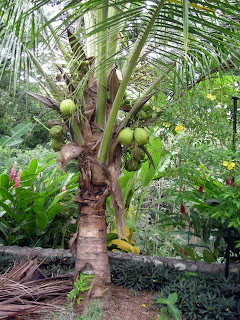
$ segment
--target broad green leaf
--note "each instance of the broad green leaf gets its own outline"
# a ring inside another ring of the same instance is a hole
[[[107,237],[107,244],[109,244],[112,240],[117,239],[118,239],[118,235],[115,233],[108,233],[106,237]]]
[[[174,319],[175,320],[181,320],[181,313],[179,309],[174,305],[168,305],[168,309],[170,313]]]
[[[171,294],[170,294],[167,299],[170,304],[175,304],[177,302],[178,298],[178,296],[176,292],[175,292]]]
[[[201,259],[200,256],[196,253],[197,252],[193,250],[195,249],[189,247],[185,247],[184,249],[186,252],[188,256],[192,258],[192,260],[197,261]]]
[[[2,207],[11,218],[13,212],[12,211],[9,207],[10,206],[6,205],[3,201],[0,201],[0,209]],[[5,213],[4,212],[0,212],[0,217],[2,217]]]
[[[10,182],[9,175],[5,174],[2,174],[0,177],[0,187],[1,187],[7,190],[9,189],[9,184]]]
[[[163,298],[158,298],[156,301],[156,303],[160,304],[164,304],[168,305],[169,303],[167,299]]]
[[[23,140],[20,138],[24,135],[28,133],[31,129],[33,125],[31,121],[29,120],[26,121],[17,125],[16,127],[11,130],[11,136],[8,136],[0,138],[0,145],[4,147],[5,146],[11,147],[16,145],[22,142]]]
[[[48,222],[48,218],[45,212],[43,211],[36,211],[36,225],[38,229],[43,230],[44,230]]]
[[[0,231],[3,233],[6,238],[8,238],[9,234],[9,230],[7,226],[7,225],[2,222],[0,222]]]
[[[143,163],[141,169],[141,177],[142,185],[145,187],[149,185],[149,184],[152,180],[157,170],[161,157],[161,148],[162,144],[160,138],[150,137],[149,144],[150,142],[150,146],[148,147],[148,151],[150,154],[152,158],[154,164],[154,168],[153,166],[150,162],[149,160]]]
[[[61,214],[62,212],[62,208],[60,208],[60,204],[58,202],[57,204],[50,206],[46,211],[47,216],[49,221],[52,221],[57,214]]]
[[[0,195],[3,201],[5,200],[9,200],[12,204],[15,204],[15,202],[14,198],[10,192],[9,192],[4,188],[0,187]]]
[[[32,160],[29,165],[28,171],[30,174],[34,174],[35,173],[38,166],[38,162],[37,159],[32,159]]]
[[[214,256],[209,250],[205,249],[203,251],[203,257],[204,261],[209,263],[214,262],[216,262],[216,260]]]

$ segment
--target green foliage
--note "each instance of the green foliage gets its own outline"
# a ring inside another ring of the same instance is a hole
[[[139,291],[159,291],[162,287],[173,279],[178,277],[179,274],[176,268],[171,267],[159,268],[153,263],[147,263],[139,262],[130,261],[120,264],[111,264],[112,281],[118,285],[122,285],[127,288],[132,288]]]
[[[86,275],[82,273],[80,273],[78,278],[75,280],[74,285],[75,289],[74,287],[67,295],[67,299],[72,303],[73,303],[77,302],[79,305],[82,299],[83,301],[82,293],[89,290],[91,286],[90,287],[89,282],[91,282],[94,276],[95,275]]]
[[[161,314],[163,314],[157,319],[160,320],[165,320],[169,318],[167,317],[171,315],[175,320],[181,320],[181,313],[180,311],[175,305],[178,299],[178,296],[176,292],[172,293],[168,295],[167,299],[163,298],[158,298],[156,302],[158,304],[162,304],[167,306],[160,309]]]
[[[15,146],[20,144],[23,140],[22,136],[25,135],[31,130],[32,126],[32,122],[30,121],[26,121],[19,124],[10,131],[10,136],[2,136],[0,139],[0,145],[3,147],[10,147]]]
[[[118,285],[122,285],[127,288],[133,288],[134,290],[159,291],[159,293],[155,300],[160,309],[163,304],[169,303],[167,298],[170,297],[170,302],[181,311],[183,318],[188,320],[195,319],[200,319],[213,320],[218,319],[222,320],[229,319],[238,319],[240,315],[239,300],[240,298],[239,275],[231,273],[227,280],[223,273],[219,272],[215,274],[210,274],[187,272],[182,272],[168,266],[158,267],[151,263],[145,263],[130,261],[122,264],[111,264],[112,281]],[[178,313],[177,309],[173,308],[172,311]],[[176,302],[176,293],[178,299]]]
[[[205,261],[210,262],[216,261],[218,257],[224,256],[224,245],[227,240],[227,228],[231,227],[232,231],[231,244],[231,251],[239,256],[239,249],[233,247],[235,247],[240,238],[240,227],[239,210],[240,206],[239,197],[239,172],[238,165],[231,167],[223,166],[224,162],[222,158],[221,164],[215,172],[212,169],[211,171],[202,165],[196,169],[183,167],[179,169],[181,176],[181,186],[184,186],[184,190],[174,192],[175,198],[174,202],[184,207],[185,212],[182,216],[183,220],[187,223],[189,227],[187,232],[188,236],[195,236],[201,240],[194,246],[203,247],[202,256]],[[200,259],[199,254],[189,247],[175,246],[176,252],[184,259],[191,259],[196,260]],[[234,162],[239,163],[237,157]]]
[[[182,279],[173,281],[166,286],[162,288],[158,297],[162,297],[167,296],[173,292],[178,294],[178,300],[176,305],[181,311],[183,319],[201,319],[212,320],[219,319],[223,320],[228,319],[238,319],[240,314],[239,304],[240,290],[238,283],[240,277],[232,274],[226,281],[223,274],[214,274],[212,275],[198,274],[198,276],[190,277],[183,277]],[[156,299],[157,305],[161,300]]]
[[[103,310],[101,306],[98,304],[101,303],[97,300],[90,303],[88,309],[86,309],[80,317],[78,317],[75,319],[73,320],[102,320],[104,316]]]
[[[28,169],[23,170],[20,177],[16,177],[11,172],[10,177],[4,171],[0,176],[0,213],[1,217],[0,228],[0,242],[5,245],[36,246],[64,246],[66,230],[70,225],[70,217],[76,211],[76,207],[72,201],[73,193],[76,189],[79,174],[66,173],[64,174],[56,167],[52,171],[51,164],[55,163],[56,159],[50,160],[50,162],[48,157],[40,166],[35,158],[29,164]],[[20,178],[20,186],[16,185],[18,178]]]
[[[18,164],[19,168],[23,169],[27,169],[30,161],[34,158],[35,158],[41,163],[43,159],[54,155],[54,152],[45,147],[41,146],[42,145],[37,145],[34,149],[30,150],[29,149],[25,150],[24,149],[3,147],[0,146],[1,159],[0,160],[0,171],[3,171],[10,172],[11,168],[15,160]]]

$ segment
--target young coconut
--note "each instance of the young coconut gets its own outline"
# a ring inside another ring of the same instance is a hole
[[[121,131],[118,136],[118,142],[123,145],[126,146],[132,145],[131,144],[133,140],[133,132],[134,134],[133,130],[132,130],[128,127],[127,127],[122,130]]]
[[[50,129],[49,133],[52,139],[59,140],[57,141],[62,140],[62,138],[63,130],[61,125],[56,125],[54,126]]]
[[[148,143],[149,139],[149,133],[143,128],[136,128],[134,131],[134,137],[136,142],[140,145],[144,145]]]
[[[65,99],[67,100],[63,100],[60,105],[60,109],[61,113],[67,116],[71,116],[77,109],[77,107],[74,102],[70,99]]]
[[[141,148],[137,146],[134,148],[133,154],[133,158],[140,161],[141,159],[142,161],[145,157],[145,151]]]
[[[128,159],[125,163],[125,169],[130,172],[134,171],[138,171],[141,167],[141,162],[137,160],[132,158],[133,159]]]
[[[58,151],[60,150],[63,144],[62,140],[58,140],[52,139],[51,145],[52,145],[53,150],[57,152]]]

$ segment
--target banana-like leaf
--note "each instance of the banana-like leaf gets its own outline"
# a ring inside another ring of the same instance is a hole
[[[15,146],[19,144],[23,141],[23,139],[22,137],[28,133],[29,133],[32,128],[33,125],[31,121],[29,120],[26,121],[19,124],[11,130],[11,136],[5,136],[0,138],[0,145],[3,147],[10,147]]]

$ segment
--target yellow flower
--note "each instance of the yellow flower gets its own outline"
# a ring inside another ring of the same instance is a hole
[[[147,305],[145,304],[140,305],[143,307],[147,307]]]
[[[228,312],[229,310],[229,308],[227,308],[224,310]]]
[[[208,93],[206,97],[211,100],[216,100],[216,95],[209,94]]]
[[[228,162],[226,161],[224,161],[223,164],[223,166],[228,166]]]
[[[151,109],[155,110],[157,108],[155,106]]]
[[[155,110],[158,112],[160,112],[160,109],[158,108]]]
[[[155,283],[157,281],[154,279],[151,281]]]
[[[231,170],[235,167],[235,163],[233,162],[232,162],[226,167],[230,170]]]
[[[177,132],[181,132],[183,130],[184,126],[180,125],[177,125],[175,128],[176,133]]]
[[[163,122],[163,126],[168,127],[170,127],[171,124],[167,122]]]

